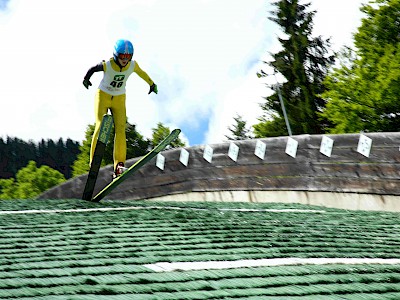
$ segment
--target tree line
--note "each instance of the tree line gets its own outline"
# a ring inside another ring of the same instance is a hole
[[[66,179],[71,178],[72,174],[72,165],[76,159],[80,151],[80,146],[79,142],[68,139],[64,141],[61,137],[57,142],[51,139],[45,140],[43,139],[39,142],[29,141],[27,142],[21,139],[14,137],[7,137],[4,139],[0,137],[0,178],[5,179],[15,177],[18,171],[22,168],[28,165],[29,161],[35,161],[38,167],[45,165],[60,172]]]
[[[0,139],[0,174],[4,177],[0,177],[0,199],[18,199],[33,198],[48,189],[72,177],[88,173],[89,169],[89,157],[90,147],[94,130],[94,125],[89,125],[86,130],[85,139],[81,144],[70,139],[64,142],[62,138],[57,142],[50,140],[35,143],[32,141],[26,142],[17,138],[7,138],[6,141]],[[143,156],[164,139],[171,132],[169,128],[160,123],[152,130],[152,139],[147,139],[136,130],[136,125],[126,122],[127,154],[127,159]],[[102,164],[103,165],[113,164],[113,138],[107,145]],[[184,142],[179,137],[169,146],[173,148],[185,146]],[[113,129],[111,135],[115,135]]]

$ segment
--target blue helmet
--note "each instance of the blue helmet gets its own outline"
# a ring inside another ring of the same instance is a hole
[[[129,57],[130,55],[130,59],[128,60],[131,60],[134,52],[134,48],[131,42],[127,40],[121,39],[115,43],[113,56],[115,61],[117,61],[119,55],[127,56]]]

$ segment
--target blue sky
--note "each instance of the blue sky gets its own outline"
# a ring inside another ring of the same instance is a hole
[[[7,5],[9,1],[10,0],[0,0],[0,10],[4,10],[7,9]]]
[[[261,0],[234,1],[228,0],[123,0],[117,1],[79,0],[0,0],[0,31],[2,64],[0,98],[2,102],[2,116],[0,120],[0,137],[13,136],[28,140],[70,138],[82,142],[87,125],[94,122],[94,95],[102,76],[99,72],[92,77],[93,86],[88,90],[83,87],[82,80],[88,69],[102,60],[111,58],[114,42],[120,38],[130,39],[135,47],[134,58],[158,85],[160,94],[147,95],[148,85],[136,75],[131,76],[127,85],[127,114],[129,122],[137,125],[138,131],[147,137],[151,137],[151,130],[159,121],[172,128],[182,128],[182,137],[190,145],[224,142],[235,117],[239,113],[251,126],[263,113],[259,105],[270,92],[255,74],[263,67],[262,60],[268,60],[268,53],[278,51],[279,28],[267,18],[272,8],[269,1]],[[311,0],[312,6],[317,12],[315,19],[315,34],[332,38],[334,49],[338,49],[344,44],[352,44],[352,34],[360,23],[361,14],[359,9],[364,0]]]

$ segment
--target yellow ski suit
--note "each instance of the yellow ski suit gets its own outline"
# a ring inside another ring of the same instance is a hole
[[[137,74],[151,86],[154,83],[150,77],[141,69],[136,61],[131,61],[124,67],[120,67],[112,58],[106,62],[104,61],[90,69],[84,78],[88,81],[94,72],[104,71],[104,75],[96,94],[95,99],[95,117],[96,123],[91,145],[90,158],[90,164],[92,161],[102,119],[104,114],[110,109],[114,120],[115,135],[114,140],[114,169],[119,162],[125,163],[126,157],[126,137],[125,128],[127,120],[126,117],[126,103],[125,85],[128,78],[134,71]]]

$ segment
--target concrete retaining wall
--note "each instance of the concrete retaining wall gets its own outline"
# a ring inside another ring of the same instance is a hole
[[[399,187],[400,169],[400,133],[367,133],[366,136],[372,139],[372,146],[368,158],[357,151],[360,134],[328,135],[334,142],[330,158],[320,152],[322,135],[303,135],[291,137],[298,142],[296,157],[292,157],[285,153],[288,137],[269,138],[256,140],[233,141],[240,148],[237,161],[232,160],[228,155],[230,143],[226,143],[209,145],[213,150],[211,163],[203,158],[205,146],[190,147],[185,149],[190,154],[187,167],[179,161],[182,149],[174,149],[161,152],[165,159],[164,171],[156,167],[155,158],[113,191],[107,198],[123,200],[150,199],[197,199],[202,201],[217,200],[268,202],[272,201],[304,203],[351,209],[367,209],[400,211]],[[68,181],[42,194],[39,198],[81,198],[87,174]],[[112,167],[108,166],[101,169],[96,187],[96,192],[111,181]],[[265,142],[266,148],[265,156],[262,160],[254,154],[257,141]],[[127,161],[128,166],[133,164],[137,159]]]

